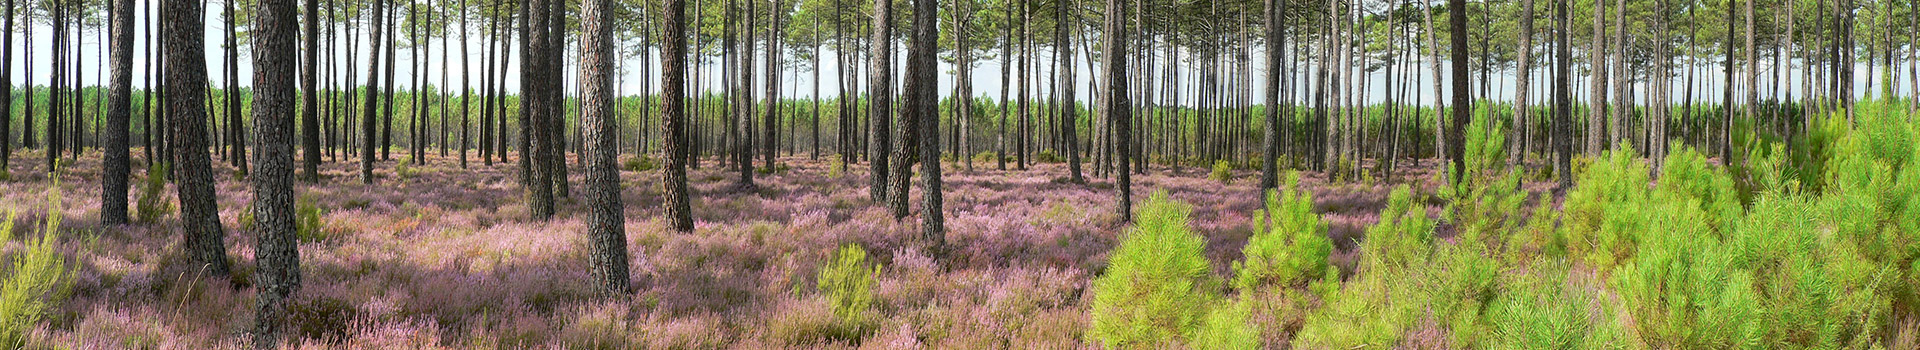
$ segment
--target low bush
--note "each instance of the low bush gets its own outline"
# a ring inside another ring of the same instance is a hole
[[[1232,169],[1231,164],[1225,160],[1217,160],[1211,167],[1211,171],[1208,177],[1210,180],[1217,181],[1224,185],[1231,184],[1233,180]]]
[[[60,192],[56,181],[49,195],[49,210],[38,238],[26,243],[25,249],[10,256],[11,264],[0,284],[0,348],[15,349],[27,345],[29,332],[61,304],[66,295],[69,282],[65,258],[57,250],[57,243],[60,238]],[[0,231],[11,236],[14,215],[9,213],[6,222],[0,224]],[[0,237],[0,245],[4,245],[11,237]]]
[[[412,155],[408,155],[401,158],[396,164],[394,168],[394,172],[397,177],[403,180],[413,178],[419,175],[420,171],[414,168],[413,164],[415,161]]]
[[[650,171],[658,168],[658,165],[652,156],[647,154],[643,154],[626,158],[622,163],[623,170],[633,172]]]
[[[1110,348],[1164,348],[1192,340],[1217,297],[1219,283],[1211,273],[1211,266],[1205,255],[1205,240],[1192,232],[1188,225],[1191,207],[1168,198],[1166,192],[1155,192],[1137,210],[1135,225],[1128,230],[1112,253],[1106,271],[1093,282],[1093,300],[1090,308],[1092,323],[1086,334],[1090,342]]]
[[[1328,224],[1313,211],[1313,199],[1310,193],[1297,189],[1299,178],[1298,173],[1289,173],[1281,190],[1268,192],[1265,210],[1255,212],[1253,222],[1254,232],[1243,249],[1244,261],[1235,263],[1233,268],[1235,275],[1233,286],[1243,293],[1268,285],[1294,286],[1325,275],[1332,244],[1327,237]]]
[[[154,162],[149,168],[141,185],[136,203],[137,219],[141,222],[151,223],[160,219],[174,210],[172,199],[166,192],[166,180],[169,173],[168,163],[162,162]]]
[[[877,265],[868,262],[866,250],[854,245],[847,245],[838,249],[830,262],[819,271],[817,278],[817,289],[827,300],[836,322],[845,325],[871,325],[870,314],[874,298],[873,291],[880,269]],[[872,328],[866,326],[850,328]]]

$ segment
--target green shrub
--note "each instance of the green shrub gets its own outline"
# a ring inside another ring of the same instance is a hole
[[[830,179],[837,179],[843,176],[846,166],[844,160],[839,157],[830,157],[829,164],[826,175]]]
[[[1233,181],[1233,176],[1231,172],[1232,168],[1230,163],[1225,160],[1218,160],[1212,165],[1210,175],[1207,177],[1211,180],[1217,181],[1224,185],[1229,184]]]
[[[142,222],[152,223],[158,220],[174,210],[172,199],[166,192],[166,179],[169,172],[167,162],[154,162],[149,168],[141,185],[136,203],[137,219]]]
[[[1378,266],[1362,266],[1363,269],[1373,267],[1384,269],[1398,269],[1428,261],[1433,249],[1432,243],[1434,224],[1428,216],[1424,206],[1414,199],[1409,186],[1401,185],[1391,192],[1387,206],[1380,215],[1379,221],[1366,230],[1366,240],[1362,245],[1362,253],[1367,261]]]
[[[972,157],[973,161],[979,163],[989,163],[997,161],[999,158],[998,154],[992,151],[984,151],[976,154]]]
[[[1156,192],[1138,207],[1136,224],[1124,234],[1119,245],[1111,254],[1110,263],[1104,273],[1093,282],[1092,323],[1087,334],[1089,341],[1110,348],[1148,348],[1172,346],[1192,337],[1217,296],[1218,283],[1210,271],[1210,263],[1205,256],[1205,240],[1188,229],[1189,205],[1170,200],[1165,192]]]
[[[395,165],[394,172],[397,177],[404,180],[406,179],[410,179],[419,175],[419,170],[413,168],[413,164],[415,161],[411,154],[400,159]]]
[[[1593,161],[1578,177],[1578,182],[1563,200],[1563,224],[1566,228],[1567,251],[1572,257],[1584,259],[1603,269],[1610,268],[1630,256],[1641,233],[1646,232],[1644,216],[1649,215],[1642,206],[1650,195],[1647,186],[1650,180],[1647,164],[1634,156],[1633,152],[1616,149]]]
[[[647,154],[642,154],[632,157],[626,158],[622,165],[623,170],[633,172],[650,171],[658,168],[654,158]]]
[[[1268,193],[1265,210],[1256,212],[1253,221],[1255,229],[1243,251],[1244,261],[1234,263],[1235,278],[1233,287],[1244,293],[1266,285],[1294,286],[1325,275],[1332,244],[1326,235],[1328,227],[1321,217],[1313,212],[1313,200],[1311,194],[1297,189],[1299,173],[1289,173],[1284,188]]]
[[[333,238],[333,234],[323,221],[324,211],[316,204],[314,198],[303,196],[296,202],[296,217],[297,235],[300,241],[310,243],[324,241]]]
[[[849,244],[837,250],[834,259],[819,271],[816,282],[818,291],[827,298],[834,316],[840,321],[850,323],[865,323],[873,301],[873,288],[879,272],[879,267],[868,262],[865,250],[855,245]]]
[[[1037,163],[1060,163],[1064,162],[1064,158],[1052,150],[1042,150],[1037,152],[1034,159]]]
[[[1613,349],[1626,342],[1619,329],[1611,322],[1614,317],[1608,303],[1595,303],[1595,293],[1581,286],[1568,283],[1566,268],[1543,262],[1535,262],[1527,272],[1511,279],[1505,293],[1494,301],[1487,314],[1491,327],[1490,348],[1499,349]],[[1601,307],[1600,318],[1592,317],[1590,309],[1596,306]]]
[[[60,192],[56,181],[49,197],[50,206],[39,238],[27,243],[25,249],[11,257],[11,265],[0,285],[0,348],[14,349],[26,345],[27,333],[31,330],[59,305],[66,295],[69,284],[65,258],[56,251],[60,233]],[[10,236],[13,215],[10,213],[6,222],[0,225]]]
[[[1193,349],[1259,349],[1261,329],[1248,322],[1252,313],[1248,302],[1242,301],[1234,301],[1213,309],[1207,313],[1189,346]]]

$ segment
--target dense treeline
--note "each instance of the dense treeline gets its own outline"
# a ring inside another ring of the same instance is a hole
[[[272,337],[280,300],[299,288],[292,178],[320,181],[319,162],[357,162],[361,182],[378,184],[375,168],[450,161],[514,167],[534,221],[556,216],[555,199],[572,197],[577,186],[590,203],[595,285],[605,294],[629,293],[618,169],[651,170],[653,159],[665,159],[676,229],[691,231],[684,168],[714,166],[737,171],[736,191],[756,194],[755,173],[781,171],[781,155],[834,159],[836,172],[868,164],[872,198],[901,220],[914,215],[908,196],[918,181],[924,245],[937,259],[945,249],[941,172],[1021,169],[1038,162],[1065,162],[1067,184],[1113,178],[1123,220],[1131,220],[1131,175],[1155,165],[1261,168],[1263,189],[1274,189],[1283,169],[1317,170],[1345,180],[1394,176],[1396,167],[1427,157],[1449,160],[1448,183],[1467,183],[1474,133],[1499,132],[1506,161],[1571,184],[1575,153],[1591,158],[1621,144],[1635,157],[1665,159],[1671,146],[1699,149],[1736,171],[1772,143],[1808,156],[1814,114],[1854,120],[1857,95],[1913,108],[1920,91],[1920,5],[1895,0],[1605,0],[1558,2],[1540,11],[1534,1],[1083,0],[1021,1],[694,0],[354,1],[349,0],[113,1],[7,1],[7,36],[33,45],[7,45],[0,134],[0,174],[16,149],[37,149],[51,166],[98,148],[104,155],[103,223],[125,223],[129,168],[169,169],[179,192],[188,260],[219,276],[230,272],[213,189],[212,161],[229,163],[255,190],[261,283],[273,295],[260,299],[260,336]],[[980,81],[997,81],[999,97],[974,92]],[[973,69],[997,59],[998,77]],[[134,60],[144,60],[143,81],[133,83]],[[244,62],[256,72],[244,86],[238,71]],[[819,86],[828,79],[840,89],[827,99]],[[49,61],[54,72],[33,72],[35,60]],[[218,42],[218,56],[205,58],[208,39]],[[628,79],[640,82],[638,91],[620,91]],[[838,76],[820,77],[830,59]],[[90,39],[104,53],[85,54]]]

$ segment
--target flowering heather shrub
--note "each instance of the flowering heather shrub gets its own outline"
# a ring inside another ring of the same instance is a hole
[[[1244,293],[1266,285],[1292,286],[1323,275],[1327,266],[1327,258],[1333,247],[1327,236],[1327,223],[1314,213],[1312,195],[1298,189],[1298,173],[1289,173],[1283,187],[1277,191],[1270,191],[1267,196],[1266,209],[1255,214],[1254,233],[1243,249],[1244,261],[1234,263],[1234,288]]]
[[[1205,242],[1187,227],[1192,208],[1186,204],[1174,201],[1163,192],[1155,192],[1137,210],[1135,226],[1129,229],[1112,254],[1109,267],[1093,284],[1092,325],[1087,334],[1088,340],[1110,348],[1165,347],[1192,339],[1210,305],[1218,299],[1216,278],[1211,273],[1210,262],[1204,258]]]

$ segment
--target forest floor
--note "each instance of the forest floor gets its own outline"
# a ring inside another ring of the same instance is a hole
[[[757,176],[757,192],[732,191],[736,176],[711,160],[690,173],[696,231],[675,233],[663,222],[658,171],[622,171],[627,231],[637,293],[628,300],[597,300],[589,290],[579,170],[571,172],[573,199],[562,200],[555,220],[530,222],[512,164],[458,166],[457,159],[432,155],[401,177],[391,160],[377,163],[378,183],[361,185],[356,162],[324,162],[322,184],[299,184],[302,201],[320,209],[323,230],[301,240],[303,287],[290,306],[292,341],[313,348],[579,348],[597,344],[620,348],[990,348],[1051,349],[1084,347],[1090,280],[1099,275],[1123,228],[1114,215],[1112,180],[1090,177],[1088,185],[1066,184],[1064,164],[1041,164],[1027,171],[1000,171],[982,162],[971,172],[949,162],[945,179],[950,261],[939,265],[917,249],[918,216],[897,221],[868,198],[866,164],[857,164],[844,176],[829,176],[829,162],[791,156],[779,160],[791,169]],[[33,337],[59,348],[239,348],[252,321],[254,233],[250,232],[250,185],[228,165],[217,165],[219,211],[235,273],[231,279],[211,278],[183,264],[177,209],[151,222],[109,228],[98,224],[99,155],[91,151],[58,175],[63,253],[70,257],[72,286],[65,301]],[[1158,190],[1193,205],[1191,228],[1204,237],[1216,275],[1229,276],[1262,206],[1257,171],[1239,170],[1227,184],[1209,178],[1205,168],[1156,167],[1136,178],[1136,202]],[[815,277],[837,248],[850,243],[864,248],[881,267],[873,292],[877,322],[858,340],[836,335],[827,299],[815,291]],[[1361,232],[1376,220],[1395,184],[1329,184],[1321,174],[1304,173],[1302,183],[1331,227],[1334,265],[1351,272]],[[49,215],[49,180],[42,152],[15,153],[11,181],[0,182],[0,212],[17,212],[23,233]],[[1430,160],[1394,177],[1431,195],[1438,183]],[[139,199],[145,171],[135,170],[132,196]],[[1265,331],[1266,344],[1285,344],[1287,335]],[[1428,200],[1428,210],[1438,216],[1438,203]]]

